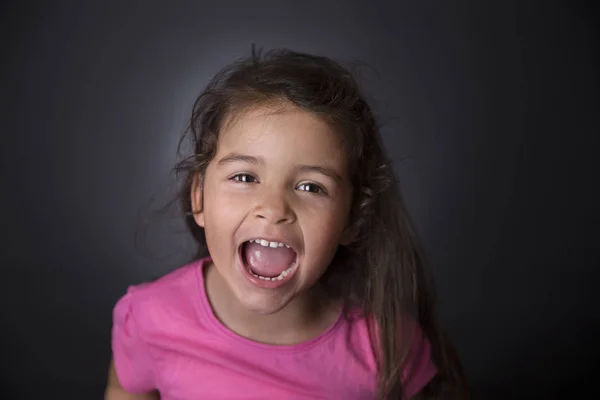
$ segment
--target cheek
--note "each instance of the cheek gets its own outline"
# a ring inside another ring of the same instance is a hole
[[[218,265],[227,265],[231,260],[235,239],[234,235],[239,224],[239,206],[235,205],[235,200],[230,196],[224,196],[215,185],[206,184],[205,188],[204,215],[205,224],[204,229],[209,252],[214,262]]]
[[[205,189],[204,214],[206,235],[221,234],[232,234],[239,224],[246,212],[249,202],[248,196],[244,196],[239,193],[233,193],[226,185],[215,182],[207,182]]]
[[[326,212],[322,212],[312,218],[308,219],[310,226],[306,226],[305,233],[308,236],[305,240],[309,243],[311,243],[313,248],[319,250],[319,252],[335,252],[341,240],[346,224],[346,216],[341,207],[337,208],[334,207]]]

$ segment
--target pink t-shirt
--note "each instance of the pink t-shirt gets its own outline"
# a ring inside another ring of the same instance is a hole
[[[345,400],[374,399],[376,391],[376,368],[365,319],[340,317],[326,332],[311,340],[297,345],[279,346],[261,344],[239,336],[224,326],[214,315],[206,295],[202,269],[207,259],[188,264],[152,283],[131,287],[115,306],[112,339],[113,356],[119,381],[126,390],[133,393],[148,392],[158,388],[162,400],[285,399],[289,400],[312,399]],[[430,358],[430,345],[420,332],[414,336],[408,368],[404,372],[404,389],[407,396],[411,397],[423,388],[437,372]]]

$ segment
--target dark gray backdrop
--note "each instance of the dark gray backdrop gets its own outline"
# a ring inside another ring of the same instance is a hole
[[[111,307],[128,285],[159,276],[187,260],[189,245],[170,216],[151,213],[167,199],[176,146],[196,95],[220,66],[249,53],[252,42],[267,48],[283,46],[372,65],[364,74],[410,209],[421,233],[439,285],[442,321],[455,340],[478,398],[568,398],[576,390],[590,389],[599,372],[597,288],[599,208],[598,63],[596,14],[592,2],[459,2],[275,1],[141,2],[4,2],[2,9],[1,198],[2,222],[1,262],[2,338],[2,398],[101,398],[110,351]],[[153,217],[139,246],[134,239],[139,221]]]

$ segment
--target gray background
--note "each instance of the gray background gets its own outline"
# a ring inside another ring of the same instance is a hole
[[[176,142],[184,130],[193,101],[219,67],[249,53],[252,43],[269,48],[282,46],[327,55],[343,61],[365,61],[364,81],[380,120],[406,198],[428,252],[439,287],[442,322],[454,338],[477,398],[569,398],[577,391],[591,390],[599,371],[597,288],[599,208],[598,53],[596,14],[593,2],[448,2],[286,1],[239,1],[3,2],[0,28],[2,32],[0,156],[2,221],[1,228],[2,374],[3,398],[101,398],[110,352],[111,307],[130,284],[156,278],[188,259],[190,244],[173,212],[157,213],[174,189],[170,169],[176,160]]]

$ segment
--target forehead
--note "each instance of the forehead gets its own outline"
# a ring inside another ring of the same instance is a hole
[[[331,124],[326,123],[322,118],[309,112],[291,106],[289,107],[261,107],[244,112],[226,121],[220,134],[218,154],[226,154],[230,152],[234,152],[260,156],[275,163],[325,164],[338,169],[343,175],[348,160],[346,148],[340,135]]]

